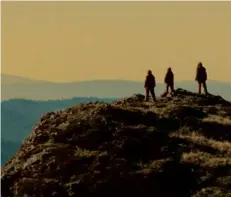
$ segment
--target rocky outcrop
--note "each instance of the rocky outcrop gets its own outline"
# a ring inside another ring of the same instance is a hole
[[[110,104],[100,102],[77,105],[63,111],[51,112],[44,115],[36,125],[15,156],[9,160],[4,169],[2,176],[2,197],[22,196],[43,197],[58,196],[62,197],[77,196],[116,196],[120,195],[168,197],[207,196],[230,196],[231,176],[231,104],[220,97],[211,95],[205,96],[199,96],[193,93],[178,89],[173,97],[160,98],[157,103],[144,102],[144,95],[134,95],[129,98],[122,99]]]

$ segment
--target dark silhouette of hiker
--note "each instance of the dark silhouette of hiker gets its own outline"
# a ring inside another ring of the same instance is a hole
[[[170,67],[169,67],[165,76],[164,83],[165,81],[166,86],[166,90],[164,94],[163,93],[162,97],[166,96],[169,92],[169,88],[171,90],[171,94],[175,93],[174,92],[174,75]]]
[[[155,94],[154,89],[156,85],[155,79],[154,75],[153,75],[151,70],[148,70],[148,74],[147,74],[145,82],[144,87],[146,91],[146,101],[150,100],[149,99],[149,91],[151,94],[154,102],[156,102],[156,98]]]
[[[195,80],[198,82],[198,94],[201,94],[201,87],[202,85],[205,93],[206,94],[208,94],[206,82],[207,78],[207,74],[205,66],[204,68],[201,62],[199,62],[197,67],[196,78]]]

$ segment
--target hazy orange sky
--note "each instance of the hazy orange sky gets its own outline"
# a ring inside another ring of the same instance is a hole
[[[207,69],[209,79],[225,81],[231,81],[231,2],[1,2],[2,6],[2,73],[44,80],[61,82],[100,79],[112,79],[143,80],[147,69],[152,69],[158,82],[163,80],[167,67],[172,66],[177,81],[182,80],[194,80],[197,61],[202,61]]]

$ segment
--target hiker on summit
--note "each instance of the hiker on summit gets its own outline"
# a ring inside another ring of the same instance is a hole
[[[146,91],[146,101],[150,100],[149,99],[149,91],[151,94],[154,102],[156,102],[156,98],[155,94],[154,89],[156,85],[155,79],[154,75],[153,75],[151,70],[148,70],[148,73],[146,77],[144,87]]]
[[[165,76],[164,83],[165,81],[166,86],[166,90],[162,96],[163,97],[165,97],[169,92],[169,87],[171,91],[171,94],[175,93],[174,92],[174,75],[171,69],[171,67],[169,67]]]
[[[195,79],[198,83],[198,94],[201,94],[201,86],[203,86],[205,94],[208,94],[206,82],[207,78],[207,74],[205,66],[204,68],[201,62],[199,62],[197,68],[196,77]]]

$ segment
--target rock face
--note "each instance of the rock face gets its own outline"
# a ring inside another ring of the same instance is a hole
[[[3,170],[1,187],[2,197],[24,196],[33,197],[49,197],[53,196],[68,197],[72,196],[85,197],[126,195],[127,196],[183,197],[192,196],[231,196],[231,104],[218,96],[199,96],[193,93],[178,89],[173,97],[161,98],[157,103],[143,102],[144,95],[135,95],[129,98],[121,99],[111,104],[99,103],[80,104],[63,111],[51,112],[43,116],[35,126],[32,132],[24,142],[17,154],[7,163]]]

